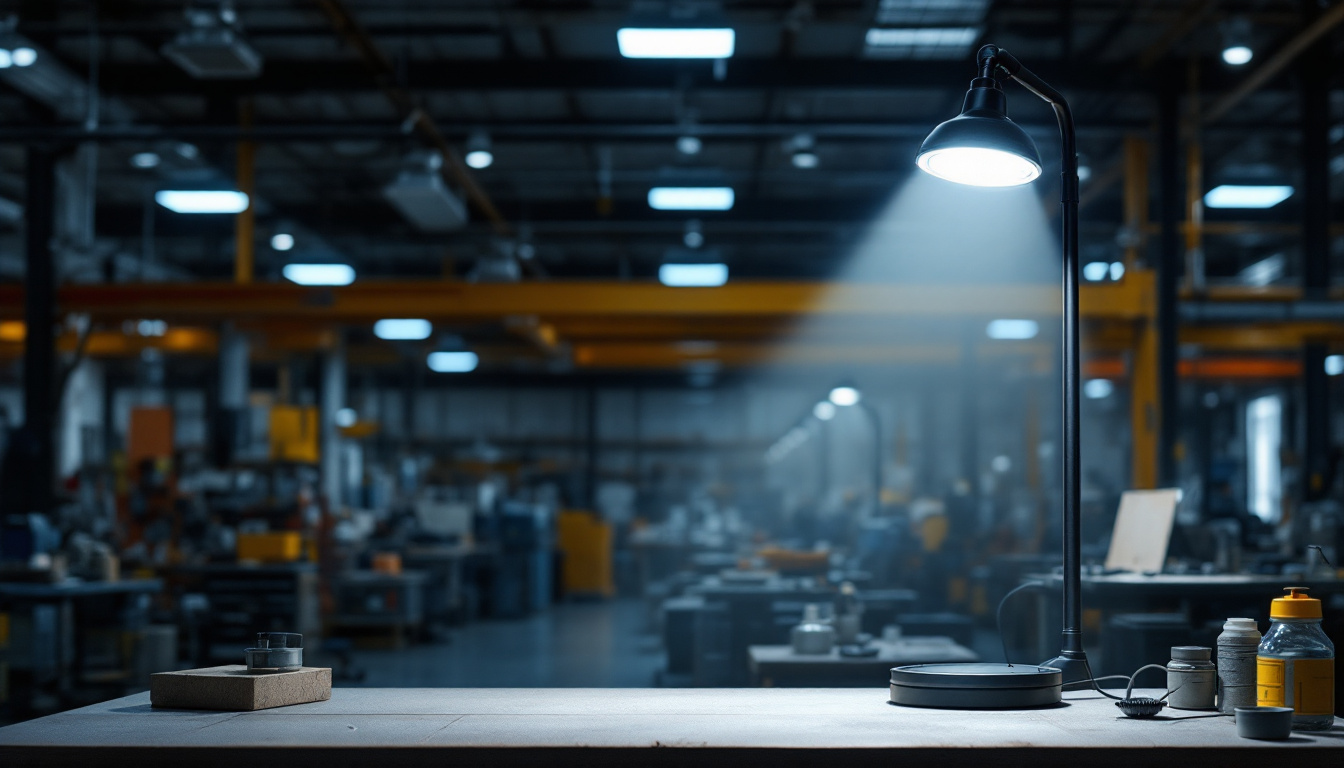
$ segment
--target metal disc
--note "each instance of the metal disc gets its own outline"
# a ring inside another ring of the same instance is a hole
[[[1060,702],[1062,691],[1062,672],[1057,669],[1032,665],[1009,665],[989,663],[958,663],[954,664],[930,664],[899,667],[891,669],[891,699],[893,703],[910,706],[961,708],[1010,708],[1045,706]]]

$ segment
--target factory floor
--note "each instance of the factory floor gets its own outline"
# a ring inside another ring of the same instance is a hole
[[[335,686],[396,687],[646,687],[654,685],[656,670],[665,663],[661,646],[650,625],[647,603],[635,599],[558,604],[545,613],[518,620],[482,620],[448,631],[443,641],[418,643],[399,650],[354,650],[353,667],[365,672],[362,682],[335,680]]]

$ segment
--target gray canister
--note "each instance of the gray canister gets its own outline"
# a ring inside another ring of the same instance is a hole
[[[1247,618],[1230,618],[1226,622],[1217,642],[1218,706],[1221,713],[1234,714],[1236,707],[1255,707],[1257,703],[1257,669],[1256,662],[1257,650],[1262,638],[1255,620]]]
[[[1176,646],[1171,648],[1171,660],[1167,667],[1167,686],[1170,693],[1168,703],[1174,709],[1194,710],[1214,708],[1217,681],[1215,667],[1211,659],[1213,649],[1197,646]]]

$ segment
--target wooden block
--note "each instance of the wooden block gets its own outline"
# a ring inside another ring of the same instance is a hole
[[[293,672],[270,674],[250,674],[242,664],[151,674],[151,706],[158,708],[198,709],[232,711],[250,711],[327,700],[331,697],[331,669],[305,667]]]

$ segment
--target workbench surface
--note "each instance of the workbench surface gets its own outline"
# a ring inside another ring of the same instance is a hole
[[[329,701],[248,713],[152,710],[147,692],[0,729],[0,765],[67,765],[281,766],[334,765],[441,766],[572,765],[647,768],[654,765],[812,765],[921,765],[932,759],[936,768],[961,765],[1096,768],[1103,766],[1246,765],[1290,758],[1260,752],[1267,749],[1303,749],[1315,752],[1291,757],[1301,765],[1340,765],[1344,757],[1344,725],[1320,734],[1296,734],[1287,742],[1255,742],[1237,738],[1231,718],[1165,710],[1168,719],[1141,721],[1121,718],[1112,702],[1090,692],[1067,693],[1063,706],[1025,711],[967,711],[902,708],[887,703],[887,689],[335,689]]]

